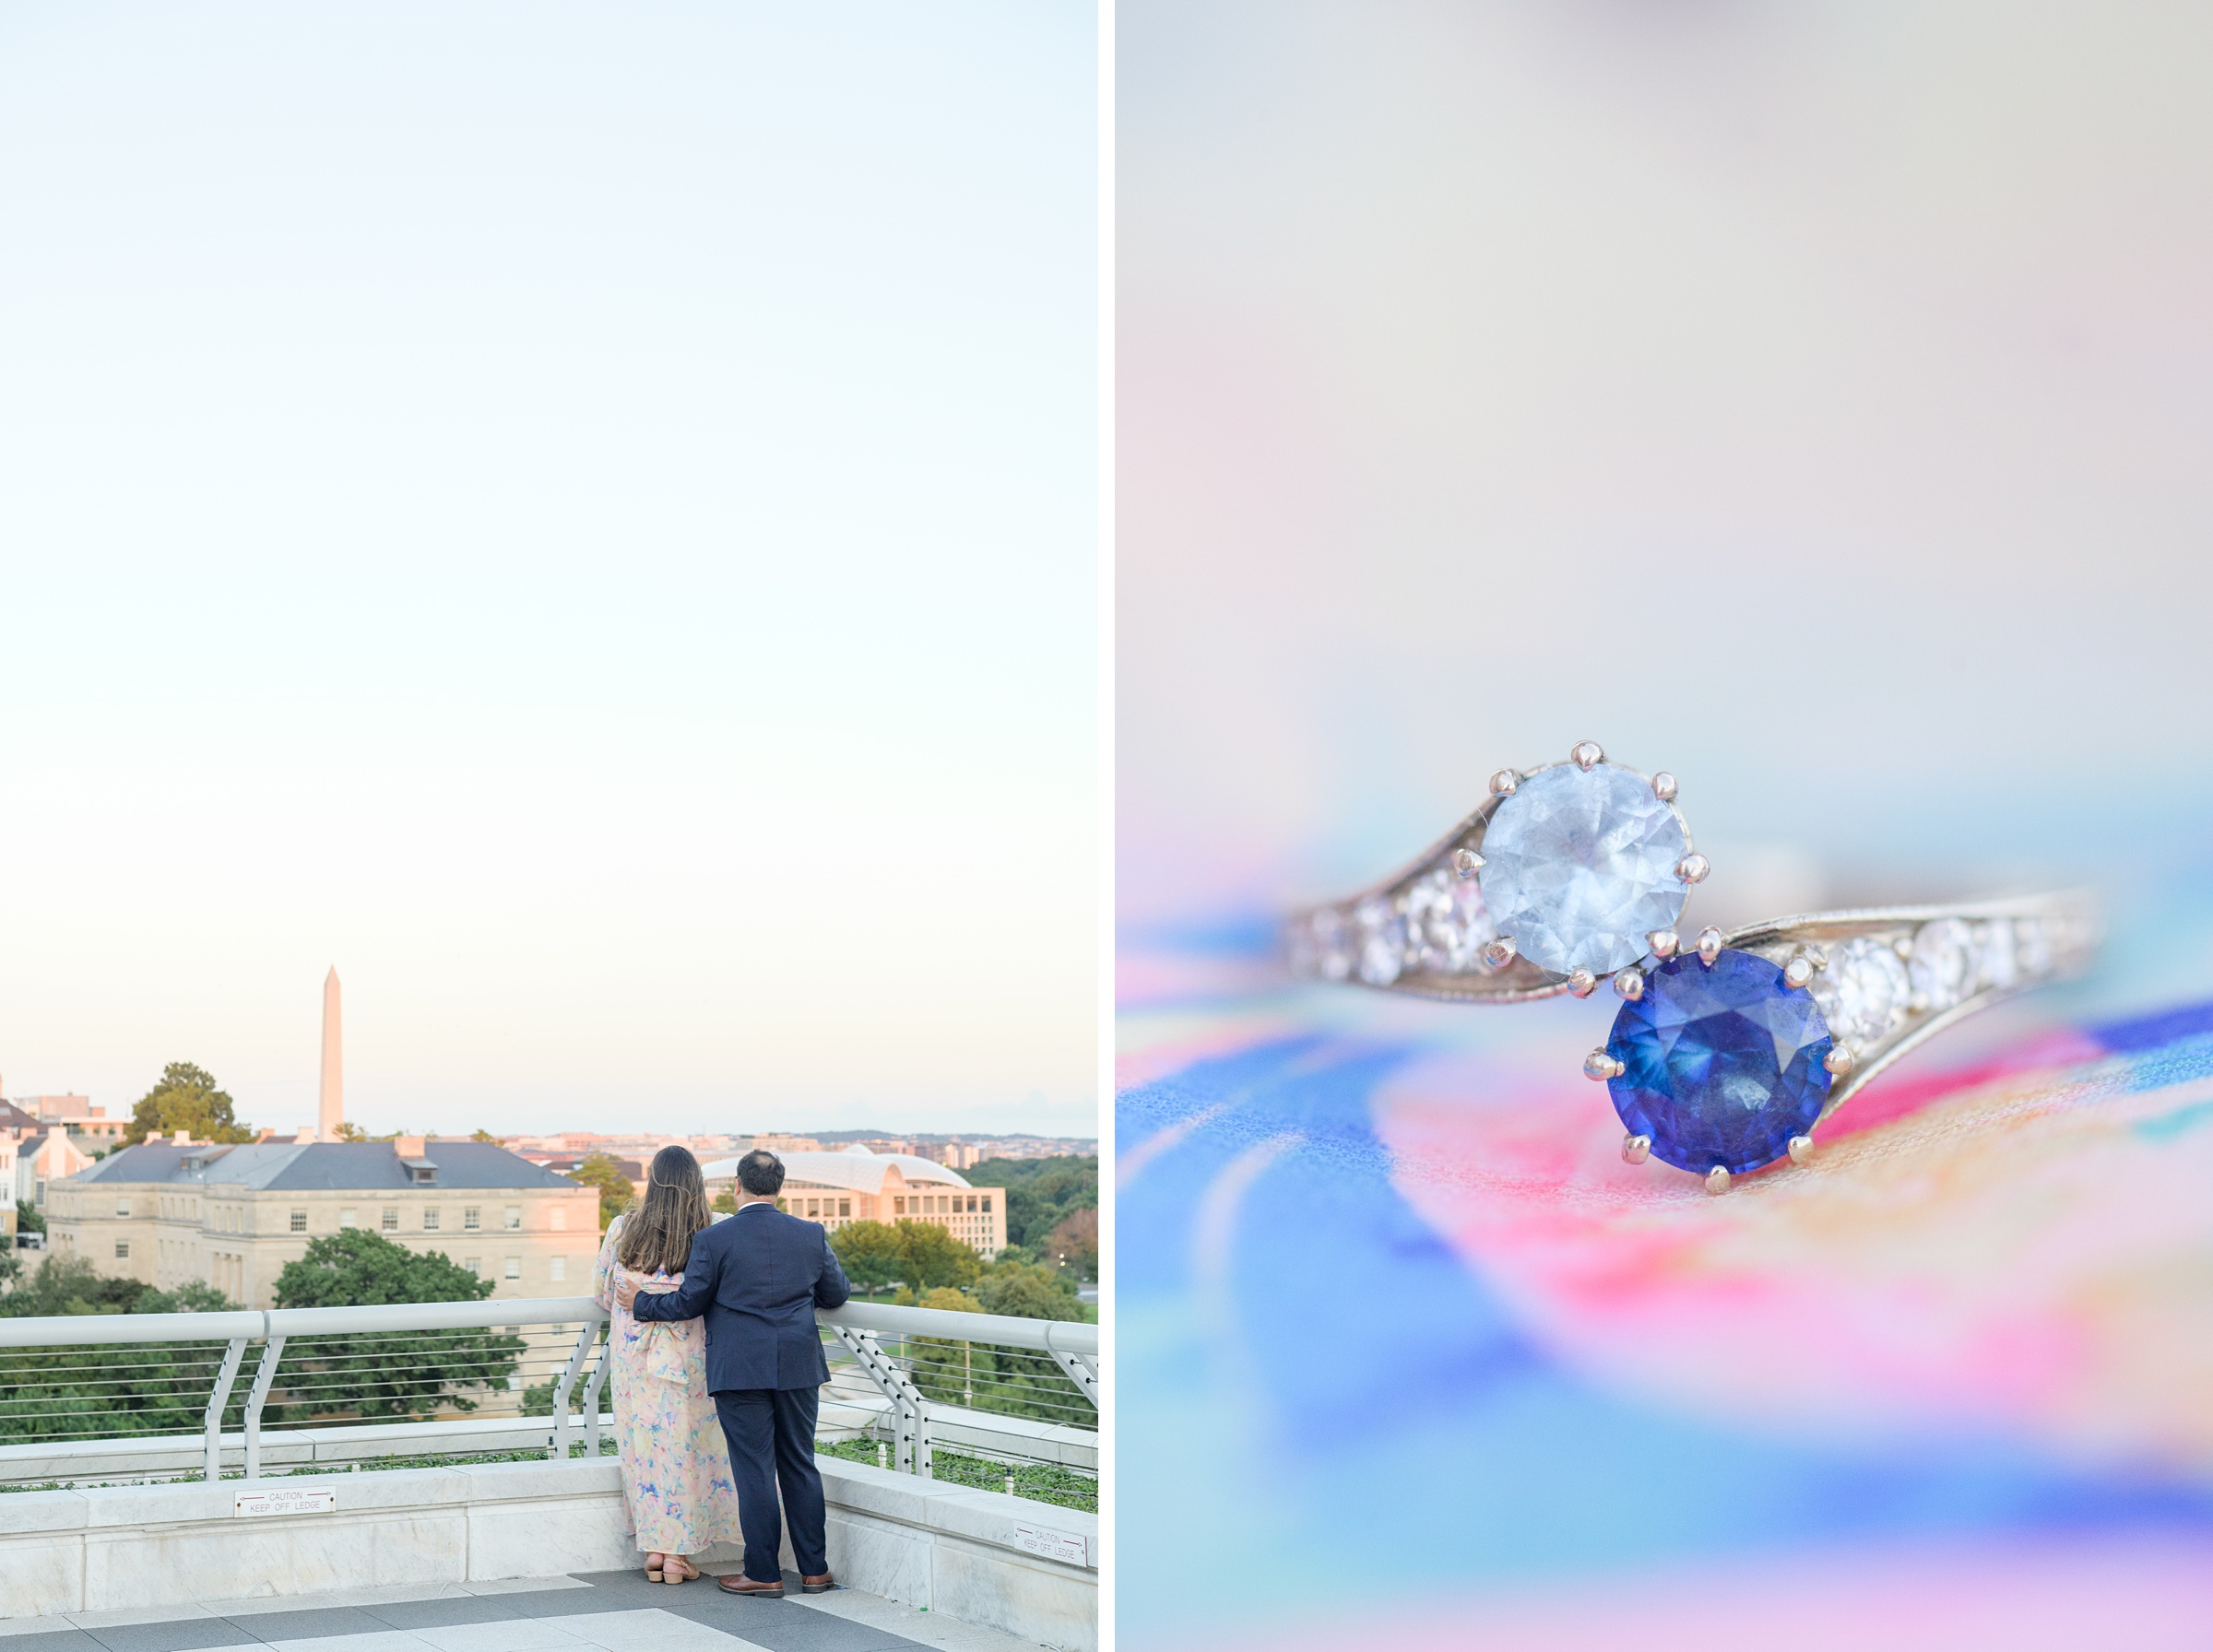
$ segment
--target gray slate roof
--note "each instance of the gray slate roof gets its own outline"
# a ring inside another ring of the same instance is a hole
[[[415,1191],[549,1188],[574,1188],[578,1184],[533,1164],[496,1144],[460,1140],[432,1140],[423,1156],[437,1167],[434,1183],[413,1183],[391,1142],[243,1144],[231,1147],[196,1172],[187,1168],[187,1160],[205,1158],[212,1150],[158,1142],[141,1143],[110,1154],[77,1174],[80,1182],[148,1183],[172,1182],[192,1186],[236,1186],[245,1190],[303,1190]]]

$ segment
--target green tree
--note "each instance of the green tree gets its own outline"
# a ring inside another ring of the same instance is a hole
[[[480,1127],[471,1132],[468,1139],[479,1142],[497,1144],[501,1139],[489,1131]]]
[[[905,1257],[896,1230],[887,1224],[871,1221],[858,1221],[843,1226],[830,1235],[830,1245],[851,1282],[863,1292],[874,1292],[904,1278]]]
[[[1047,1235],[1042,1248],[1056,1265],[1068,1268],[1080,1278],[1090,1280],[1096,1278],[1098,1253],[1098,1212],[1095,1207],[1072,1210],[1058,1222]]]
[[[938,1224],[911,1219],[901,1219],[893,1225],[900,1251],[900,1279],[919,1294],[935,1288],[964,1286],[976,1280],[981,1272],[981,1262],[976,1252]]]
[[[359,1125],[351,1121],[341,1121],[337,1127],[336,1133],[339,1140],[345,1142],[364,1142],[370,1139],[365,1130]]]
[[[1072,1386],[1050,1356],[945,1338],[916,1337],[904,1342],[915,1382],[927,1398],[945,1403],[1088,1426],[1089,1403]],[[1014,1262],[983,1270],[973,1292],[939,1288],[921,1293],[917,1306],[1079,1322],[1085,1316],[1064,1277],[1050,1268]]]
[[[633,1185],[613,1157],[601,1151],[587,1156],[574,1172],[567,1173],[568,1179],[598,1188],[600,1198],[599,1225],[602,1232],[633,1202],[634,1195]]]
[[[226,1351],[221,1341],[136,1345],[84,1346],[0,1351],[0,1437],[32,1440],[195,1432],[199,1428],[213,1375]],[[231,1306],[214,1288],[195,1281],[167,1294],[137,1281],[101,1275],[83,1258],[49,1255],[38,1268],[0,1297],[0,1317],[206,1311]],[[236,1387],[225,1413],[225,1426],[240,1426],[246,1385]]]
[[[505,1384],[527,1347],[521,1337],[486,1329],[378,1337],[338,1336],[300,1339],[288,1344],[271,1400],[270,1421],[292,1422],[338,1414],[371,1420],[402,1417],[423,1418],[442,1409],[474,1411],[483,1390]],[[311,1241],[303,1257],[282,1268],[275,1289],[279,1308],[482,1300],[495,1288],[440,1253],[418,1254],[366,1230],[349,1229]]]
[[[46,1219],[30,1200],[18,1199],[16,1203],[18,1231],[45,1233],[47,1230]]]
[[[235,1122],[233,1099],[220,1088],[213,1076],[191,1062],[170,1062],[159,1081],[134,1106],[131,1125],[124,1138],[125,1144],[142,1143],[150,1136],[165,1136],[182,1128],[196,1139],[232,1143],[253,1141],[254,1133]]]
[[[1039,1159],[988,1159],[963,1173],[973,1185],[1000,1186],[1005,1189],[1008,1241],[1029,1248],[1039,1246],[1052,1228],[1075,1209],[1098,1206],[1096,1157],[1060,1156]]]

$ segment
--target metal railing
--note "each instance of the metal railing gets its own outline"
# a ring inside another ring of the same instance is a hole
[[[202,1474],[219,1479],[228,1447],[249,1480],[262,1477],[265,1440],[344,1433],[357,1452],[388,1432],[394,1445],[423,1443],[422,1417],[456,1420],[454,1439],[480,1446],[497,1418],[534,1429],[544,1419],[546,1456],[567,1457],[578,1404],[584,1455],[598,1456],[609,1363],[606,1313],[589,1296],[352,1307],[0,1318],[0,1483],[39,1476],[57,1459],[117,1459],[122,1442],[177,1447],[196,1437]],[[927,1477],[935,1471],[934,1442],[974,1463],[1015,1465],[1051,1465],[1058,1475],[1095,1478],[1099,1330],[1090,1325],[857,1303],[819,1316],[833,1367],[823,1397],[823,1439],[872,1444],[879,1463]]]

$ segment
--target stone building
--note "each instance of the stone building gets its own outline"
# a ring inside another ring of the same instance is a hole
[[[841,1151],[797,1151],[778,1154],[787,1172],[778,1207],[833,1230],[855,1221],[891,1222],[909,1219],[939,1224],[990,1262],[1006,1245],[1006,1207],[1003,1188],[974,1186],[953,1170],[911,1154],[878,1154],[857,1143]],[[736,1157],[702,1166],[710,1183],[728,1182],[736,1176]]]
[[[496,1144],[415,1137],[378,1142],[278,1142],[231,1145],[155,1140],[123,1150],[48,1186],[49,1249],[86,1259],[102,1273],[133,1278],[165,1291],[199,1279],[248,1307],[273,1307],[277,1275],[318,1236],[362,1227],[419,1253],[440,1252],[494,1284],[493,1297],[588,1295],[598,1237],[598,1193],[527,1162]]]

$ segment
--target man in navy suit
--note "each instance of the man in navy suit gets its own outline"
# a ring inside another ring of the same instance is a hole
[[[821,1224],[789,1216],[775,1207],[786,1173],[775,1155],[756,1149],[738,1162],[738,1213],[695,1234],[680,1289],[642,1294],[627,1273],[617,1281],[615,1297],[642,1322],[704,1318],[707,1386],[717,1405],[738,1493],[744,1549],[743,1576],[718,1579],[728,1592],[781,1599],[779,1482],[805,1593],[822,1592],[834,1587],[826,1557],[825,1500],[813,1453],[820,1386],[830,1379],[813,1311],[845,1304],[850,1289]]]

